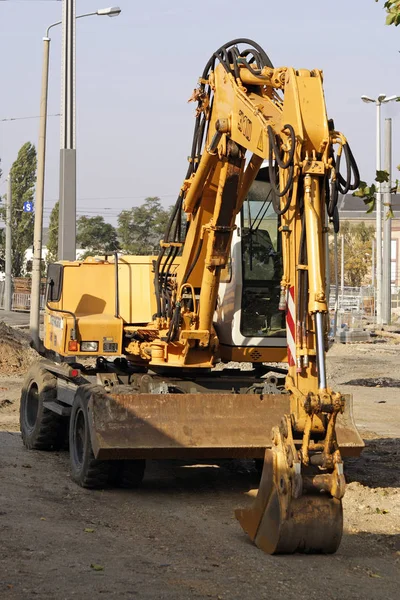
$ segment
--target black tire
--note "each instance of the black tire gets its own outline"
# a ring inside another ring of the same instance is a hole
[[[22,390],[20,405],[20,425],[21,435],[24,445],[29,449],[45,450],[60,449],[64,445],[67,420],[59,415],[42,406],[44,401],[55,401],[57,394],[57,384],[56,377],[44,368],[39,362],[32,365],[25,379]]]
[[[135,460],[124,460],[110,461],[109,484],[113,486],[129,489],[134,489],[139,487],[142,483],[145,471],[146,463],[145,459],[139,459]]]
[[[101,386],[84,385],[79,387],[76,393],[70,419],[69,438],[70,461],[71,475],[72,479],[82,487],[95,489],[103,488],[108,484],[110,461],[104,461],[95,459],[93,454],[90,436],[88,412],[88,403],[93,393],[105,393]]]

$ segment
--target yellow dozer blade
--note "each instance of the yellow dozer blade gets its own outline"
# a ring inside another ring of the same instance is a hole
[[[266,448],[271,447],[271,431],[289,411],[290,400],[287,394],[270,394],[266,395],[221,393],[165,394],[117,394],[93,393],[89,405],[89,411],[92,447],[95,457],[99,459],[128,459],[153,458],[158,459],[213,458],[263,458]],[[346,412],[338,418],[337,435],[342,455],[358,455],[363,447],[363,443],[357,431],[353,420],[350,402],[346,402]]]

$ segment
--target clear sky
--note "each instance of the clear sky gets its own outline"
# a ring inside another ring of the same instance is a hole
[[[166,206],[174,202],[186,171],[193,124],[194,105],[187,102],[208,58],[217,47],[235,37],[247,37],[257,41],[266,50],[275,66],[323,69],[328,116],[334,118],[336,127],[348,137],[359,166],[362,179],[372,180],[375,169],[375,106],[361,102],[360,95],[400,94],[400,28],[386,27],[382,0],[378,5],[372,0],[287,0],[279,2],[264,0],[203,0],[197,3],[186,0],[113,0],[123,9],[119,18],[91,17],[77,21],[77,177],[78,214],[101,214],[114,225],[119,211],[140,204],[146,196],[159,196]],[[0,155],[3,169],[0,194],[6,191],[5,177],[21,145],[27,141],[37,144],[38,120],[1,121],[5,118],[39,115],[42,50],[42,39],[48,25],[61,18],[61,2],[49,0],[0,0]],[[60,143],[59,117],[50,117],[48,126],[45,201],[45,221],[58,196],[59,151]],[[60,113],[61,27],[52,30],[49,94],[49,114]],[[392,103],[383,108],[383,117],[393,117],[394,166],[400,163],[399,117],[400,103]],[[77,14],[93,11],[107,6],[110,0],[76,0]]]

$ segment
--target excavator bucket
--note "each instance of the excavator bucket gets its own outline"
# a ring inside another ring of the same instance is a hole
[[[271,450],[266,449],[262,474],[258,491],[254,490],[252,495],[256,497],[251,508],[235,510],[235,515],[244,530],[258,547],[268,554],[276,554],[302,552],[334,553],[339,546],[342,537],[343,521],[341,493],[334,497],[329,493],[317,492],[312,483],[319,478],[332,477],[337,482],[344,481],[342,463],[336,464],[332,476],[317,474],[314,479],[309,468],[304,478],[301,472],[301,464],[299,459],[290,461],[291,470],[288,471],[287,448],[279,446],[279,433]],[[337,418],[336,435],[342,456],[359,456],[365,444],[356,429],[352,409],[352,395],[346,397],[345,412]],[[280,432],[276,426],[274,435]]]
[[[276,457],[273,450],[267,449],[265,453],[263,470],[259,488],[253,506],[247,509],[236,509],[235,515],[244,530],[258,547],[268,554],[291,554],[295,552],[316,553],[334,553],[339,546],[341,540],[343,527],[342,504],[340,499],[333,498],[327,494],[304,494],[296,498],[288,498],[289,490],[282,489],[277,481]]]

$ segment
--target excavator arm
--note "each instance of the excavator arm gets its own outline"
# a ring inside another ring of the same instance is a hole
[[[192,97],[198,103],[195,132],[189,169],[164,239],[155,270],[155,287],[158,304],[156,324],[160,334],[156,343],[163,346],[162,363],[210,368],[217,353],[218,340],[213,329],[213,316],[217,300],[221,271],[227,266],[235,220],[263,161],[268,160],[270,180],[273,185],[273,205],[281,220],[283,271],[280,308],[288,311],[289,366],[297,366],[292,375],[294,385],[302,387],[297,375],[310,370],[310,361],[318,365],[321,388],[326,388],[324,369],[324,317],[327,312],[325,238],[327,234],[327,214],[337,222],[337,194],[356,187],[358,174],[354,160],[345,138],[334,130],[327,118],[320,70],[296,70],[286,67],[274,69],[262,49],[251,41],[243,40],[253,46],[241,53],[238,47],[242,40],[235,40],[217,51],[209,62]],[[343,152],[347,161],[347,181],[337,172]],[[178,269],[171,275],[169,268],[180,251],[182,255]],[[186,235],[182,235],[181,209],[187,216]],[[158,352],[150,364],[155,364],[162,353]],[[182,301],[189,294],[191,302]]]
[[[325,365],[328,313],[326,240],[329,219],[338,228],[337,195],[358,187],[358,170],[346,139],[327,118],[321,71],[286,67],[275,69],[261,48],[247,40],[234,40],[217,51],[209,62],[191,99],[198,101],[195,133],[189,171],[184,183],[155,268],[155,284],[159,301],[156,327],[166,330],[155,343],[163,344],[162,361],[183,366],[210,367],[218,353],[218,339],[213,327],[213,316],[217,300],[221,271],[227,267],[235,219],[263,161],[268,161],[273,206],[279,217],[283,268],[279,309],[285,311],[289,367],[285,388],[290,397],[290,412],[273,431],[273,447],[266,451],[263,476],[254,508],[247,510],[237,510],[236,516],[255,543],[268,553],[318,550],[331,553],[339,545],[342,528],[341,500],[345,487],[342,461],[336,438],[336,423],[345,406],[344,397],[328,388]],[[177,271],[171,277],[164,265],[175,258],[179,248],[183,254]],[[187,230],[184,239],[176,235],[182,208],[187,217]],[[340,161],[344,154],[346,162],[346,178],[340,174]],[[243,43],[251,45],[241,51],[238,47]]]

